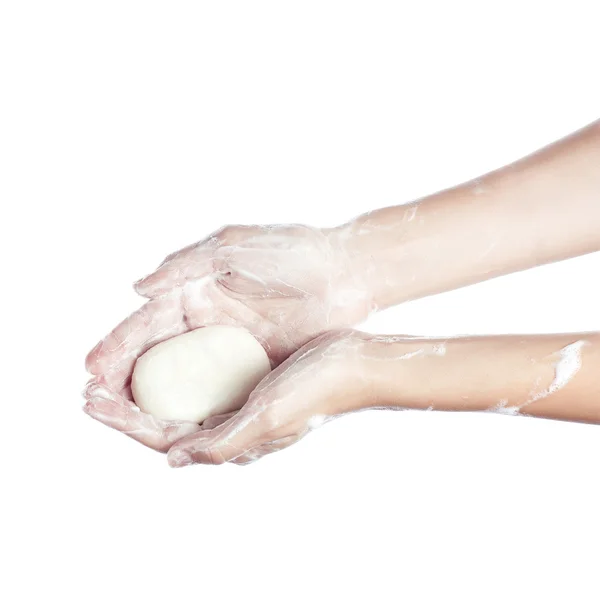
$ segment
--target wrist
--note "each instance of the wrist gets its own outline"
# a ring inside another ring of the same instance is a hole
[[[338,389],[343,390],[334,409],[337,413],[373,408],[407,409],[426,410],[430,409],[456,411],[463,410],[484,410],[490,407],[490,396],[484,391],[489,384],[486,379],[488,356],[480,342],[472,338],[428,338],[398,335],[378,335],[350,330],[343,333],[344,352],[341,356]]]
[[[327,371],[332,378],[324,386],[322,381],[321,386],[328,396],[326,413],[330,415],[337,415],[373,407],[377,401],[378,387],[377,374],[370,347],[371,334],[352,329],[346,329],[329,332],[318,338],[321,354],[328,357],[327,364],[322,368],[321,373]]]
[[[341,317],[333,325],[337,327],[348,327],[364,320],[379,308],[376,297],[377,291],[373,270],[374,258],[365,252],[356,235],[352,222],[337,227],[321,230],[329,245],[330,251],[334,257],[333,263],[335,266],[331,275],[333,279],[332,301],[337,313],[341,313]]]
[[[332,414],[338,414],[373,408],[426,408],[422,395],[414,394],[413,390],[418,389],[418,377],[411,373],[409,362],[412,357],[425,357],[428,352],[435,354],[444,352],[440,345],[426,344],[417,338],[375,335],[355,330],[347,330],[328,335],[333,337],[335,348],[328,348],[335,351],[338,358],[337,382],[335,386],[337,390],[331,410]]]
[[[413,203],[382,209],[361,215],[351,221],[329,231],[328,234],[335,244],[343,250],[354,270],[359,274],[361,285],[369,291],[371,301],[375,310],[383,309],[418,296],[420,282],[415,271],[415,256],[423,244],[424,234],[424,218],[420,213],[425,208],[419,203]]]
[[[362,345],[360,352],[363,372],[368,372],[368,391],[364,396],[362,408],[402,408],[422,410],[436,408],[447,410],[459,410],[463,407],[458,403],[449,404],[440,388],[439,381],[443,380],[446,367],[447,340],[404,336],[363,334]]]

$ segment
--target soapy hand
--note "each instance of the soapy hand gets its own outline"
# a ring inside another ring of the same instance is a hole
[[[121,323],[92,350],[86,360],[86,367],[94,376],[84,391],[86,414],[157,450],[166,451],[177,439],[201,429],[196,423],[159,420],[138,410],[131,395],[130,381],[136,358],[161,341],[206,325],[232,325],[246,328],[261,342],[274,366],[278,365],[299,348],[323,332],[356,324],[365,319],[374,307],[365,274],[352,259],[343,236],[336,230],[323,230],[300,225],[230,226],[167,257],[158,269],[135,284],[136,291],[150,300]]]
[[[361,352],[364,334],[349,329],[325,334],[305,345],[265,378],[251,394],[246,404],[237,412],[208,418],[202,426],[203,430],[177,442],[169,449],[168,458],[170,466],[179,467],[194,463],[217,464],[229,462],[241,465],[251,463],[268,454],[285,448],[298,441],[313,429],[342,414],[365,407],[368,400],[368,366]]]

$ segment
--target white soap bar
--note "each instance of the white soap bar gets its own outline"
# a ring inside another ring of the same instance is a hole
[[[135,364],[131,384],[134,400],[141,410],[162,419],[191,421],[200,423],[209,416],[221,414],[236,410],[243,406],[252,390],[270,371],[270,361],[261,344],[246,329],[230,326],[209,326],[180,335],[156,345],[140,357]]]

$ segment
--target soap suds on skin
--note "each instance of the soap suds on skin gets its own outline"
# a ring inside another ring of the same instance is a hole
[[[553,394],[565,387],[575,376],[581,368],[582,364],[581,352],[583,347],[588,344],[585,340],[581,340],[568,345],[559,352],[559,358],[555,365],[555,376],[549,387],[544,391],[533,394],[529,400],[522,405],[514,406],[509,406],[506,400],[502,400],[487,411],[513,415],[519,414],[521,409],[529,405]]]
[[[413,351],[397,357],[398,360],[406,360],[417,356],[425,354],[423,349],[418,349],[420,350]]]
[[[514,415],[519,415],[520,406],[509,406],[507,399],[502,399],[497,404],[483,412],[492,412],[501,414]]]
[[[414,204],[406,214],[406,221],[410,222],[414,220],[418,210],[418,205]]]
[[[559,354],[559,360],[555,366],[555,376],[553,381],[548,389],[542,392],[535,394],[523,407],[553,394],[567,385],[579,371],[582,365],[581,354],[582,348],[586,345],[586,341],[578,341],[562,349]]]

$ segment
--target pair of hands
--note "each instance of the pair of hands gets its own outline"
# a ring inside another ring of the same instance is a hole
[[[170,465],[181,466],[194,462],[218,464],[225,462],[245,464],[293,444],[321,422],[351,409],[349,389],[358,394],[361,377],[357,356],[362,334],[345,328],[364,320],[375,307],[365,273],[354,259],[344,229],[322,230],[299,225],[283,226],[229,226],[167,257],[156,271],[134,284],[137,292],[150,300],[122,322],[89,353],[85,365],[93,377],[84,390],[86,414],[154,449],[167,452]],[[140,411],[132,399],[130,380],[136,359],[155,344],[197,328],[217,324],[242,326],[251,332],[264,347],[275,369],[262,381],[239,412],[211,417],[202,423],[160,420]]]

